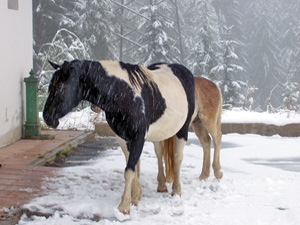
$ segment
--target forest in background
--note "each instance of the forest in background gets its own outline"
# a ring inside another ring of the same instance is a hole
[[[196,76],[204,76],[216,82],[221,87],[225,108],[242,107],[247,110],[264,111],[274,112],[282,109],[300,111],[300,4],[297,0],[138,0],[42,0],[33,0],[34,69],[41,78],[40,90],[41,94],[46,93],[49,80],[53,72],[46,60],[50,60],[61,64],[64,60],[81,59],[104,60],[102,59],[119,60],[131,63],[142,63],[146,65],[157,62],[181,63],[188,67]]]

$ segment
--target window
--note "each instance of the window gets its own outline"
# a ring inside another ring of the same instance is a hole
[[[17,10],[19,9],[19,6],[18,1],[20,0],[8,0],[8,9]]]

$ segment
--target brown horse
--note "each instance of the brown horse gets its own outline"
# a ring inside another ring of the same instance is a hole
[[[200,180],[203,180],[209,177],[210,173],[210,150],[211,138],[213,139],[214,147],[214,157],[212,166],[214,171],[214,174],[217,179],[221,179],[223,175],[220,164],[220,151],[222,134],[221,129],[222,97],[221,92],[217,85],[211,81],[204,78],[196,77],[195,80],[195,111],[193,115],[191,125],[201,144],[204,152],[202,172],[201,171]],[[156,153],[158,160],[158,185],[157,192],[166,192],[167,190],[166,181],[173,182],[176,169],[180,163],[175,161],[174,152],[178,144],[174,136],[164,141],[154,143]],[[163,156],[165,161],[166,171],[166,178],[163,171]]]

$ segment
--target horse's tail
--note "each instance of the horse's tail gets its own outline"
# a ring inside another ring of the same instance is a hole
[[[222,93],[219,87],[218,86],[219,94],[219,102],[218,109],[217,122],[217,126],[221,133],[221,118],[223,107],[223,100]]]
[[[174,134],[174,136],[170,138],[163,141],[163,155],[165,163],[165,167],[166,179],[167,182],[172,182],[174,181],[175,169],[174,157],[176,145],[176,137]]]

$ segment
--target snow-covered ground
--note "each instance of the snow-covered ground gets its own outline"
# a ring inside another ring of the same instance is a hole
[[[204,182],[198,179],[202,166],[202,150],[198,140],[194,134],[190,132],[189,140],[184,152],[181,180],[182,184],[182,196],[170,197],[171,185],[169,185],[169,193],[156,193],[157,164],[152,143],[146,142],[142,156],[141,181],[143,189],[143,197],[138,206],[132,206],[130,218],[121,224],[129,224],[244,224],[300,224],[300,194],[299,190],[300,182],[300,138],[285,138],[278,136],[266,137],[250,134],[246,135],[232,134],[223,135],[221,154],[221,162],[224,175],[223,179],[217,180],[212,176]],[[41,216],[34,216],[29,218],[24,214],[19,224],[106,224],[119,224],[117,209],[124,187],[123,173],[125,166],[125,160],[120,147],[116,150],[109,150],[94,163],[88,166],[66,168],[60,171],[55,178],[47,178],[44,183],[44,196],[32,200],[29,204],[23,206],[33,211],[38,211],[52,216],[48,218]],[[233,123],[262,123],[278,125],[293,123],[300,123],[300,115],[293,112],[288,114],[284,112],[275,114],[248,112],[236,109],[231,111],[224,111],[222,115],[222,122]],[[88,130],[94,129],[94,121],[104,121],[103,113],[97,119],[95,113],[87,108],[82,111],[71,113],[60,120],[59,129],[68,129],[72,128]]]
[[[282,111],[277,113],[259,112],[253,112],[245,111],[239,108],[235,108],[232,110],[223,110],[222,117],[222,122],[225,123],[258,123],[271,124],[275,125],[280,126],[293,123],[300,123],[300,114],[294,111]]]
[[[231,134],[223,135],[221,154],[221,163],[224,176],[221,180],[217,180],[212,176],[204,182],[198,179],[202,166],[202,150],[195,135],[190,132],[188,143],[184,151],[184,158],[181,171],[182,197],[170,195],[171,188],[169,184],[169,193],[156,193],[157,163],[152,143],[146,142],[142,156],[140,181],[143,189],[143,197],[138,206],[131,206],[131,214],[128,220],[121,222],[117,220],[115,210],[119,204],[124,185],[123,173],[125,166],[125,160],[121,149],[105,151],[105,157],[100,157],[97,162],[87,166],[65,168],[58,173],[56,178],[45,179],[43,196],[32,200],[26,207],[33,211],[50,213],[51,217],[35,216],[29,218],[23,215],[19,224],[42,225],[101,224],[105,225],[116,224],[144,225],[151,224],[159,225],[171,224],[220,225],[249,224],[270,225],[283,224],[296,225],[300,224],[300,138],[287,138],[278,136],[266,137],[251,134],[247,135]]]

